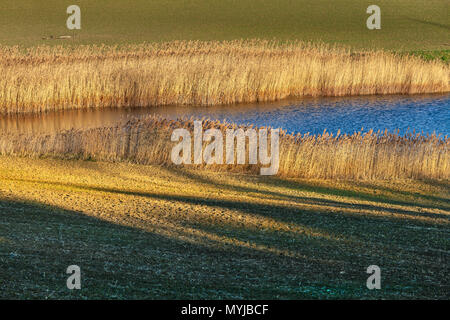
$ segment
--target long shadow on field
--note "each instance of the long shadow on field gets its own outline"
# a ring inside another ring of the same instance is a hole
[[[166,169],[168,168],[161,168],[161,170],[164,170],[168,173],[175,174],[193,181],[193,182],[208,185],[213,187],[219,189],[227,190],[236,192],[253,193],[259,195],[264,195],[271,196],[271,198],[283,200],[301,200],[302,197],[291,195],[285,193],[259,189],[251,187],[245,186],[241,186],[233,184],[220,182],[215,179],[215,180],[207,178],[205,175],[197,174],[192,171],[174,168]],[[255,184],[259,183],[259,180],[254,180]],[[319,199],[325,202],[329,200],[326,199]],[[256,176],[255,179],[259,179]],[[331,203],[335,203],[332,200]]]
[[[448,194],[449,196],[448,198],[439,197],[431,195],[421,194],[417,192],[409,192],[400,190],[393,188],[389,188],[385,186],[381,186],[370,183],[365,183],[359,182],[354,184],[355,186],[366,187],[371,189],[389,193],[400,196],[404,196],[410,198],[416,198],[423,201],[427,201],[436,202],[440,204],[440,206],[436,206],[426,205],[416,202],[412,202],[397,200],[393,200],[400,204],[404,203],[405,204],[409,203],[413,206],[416,206],[424,208],[438,208],[443,209],[450,210],[450,197],[450,193],[447,191],[450,190],[450,185],[443,182],[435,181],[428,181],[422,180],[421,183],[440,188],[447,188],[446,194]]]
[[[0,268],[1,298],[79,299],[96,298],[126,299],[183,298],[196,299],[251,298],[255,299],[292,298],[361,298],[400,297],[407,285],[415,291],[405,291],[406,296],[443,298],[446,294],[438,253],[433,253],[433,259],[425,259],[428,254],[412,243],[413,250],[397,250],[398,242],[393,239],[384,239],[395,255],[380,253],[380,248],[362,245],[344,245],[337,241],[316,242],[313,238],[291,248],[301,256],[293,257],[233,244],[213,246],[207,242],[194,242],[172,236],[163,235],[140,228],[112,223],[77,212],[32,202],[4,200],[0,199]],[[363,289],[366,279],[365,267],[374,261],[381,263],[386,277],[384,290],[375,292]],[[283,241],[283,235],[258,233],[264,240],[252,238],[249,233],[241,235],[237,229],[230,235],[218,225],[215,229],[205,225],[195,225],[196,228],[254,243]],[[71,291],[66,288],[66,267],[74,264],[80,266],[82,273],[82,291]],[[411,262],[408,266],[401,263],[405,259]],[[350,224],[346,228],[365,227]],[[342,222],[335,216],[336,223]],[[384,230],[385,235],[389,234],[389,230]]]
[[[397,214],[401,214],[434,218],[441,217],[445,219],[450,219],[450,215],[423,212],[401,209],[396,209],[373,205],[363,204],[354,204],[341,201],[336,201],[328,199],[312,197],[305,197],[249,187],[229,184],[206,178],[204,175],[195,174],[194,172],[177,169],[171,170],[165,169],[169,172],[174,172],[197,183],[209,185],[216,188],[239,192],[252,193],[256,195],[267,195],[272,197],[272,199],[287,200],[293,200],[303,204],[326,206],[347,209],[380,210]],[[285,180],[279,178],[265,177],[257,177],[255,182],[264,185],[281,187],[285,187],[294,191],[306,191],[336,196],[342,196],[381,203],[386,204],[390,204],[412,206],[431,209],[445,209],[439,206],[424,205],[420,203],[404,201],[388,198],[385,196],[376,196],[366,193],[314,185],[310,185],[306,182],[302,183]],[[381,187],[366,183],[358,183],[358,185],[382,191],[387,191],[396,194],[423,198],[427,200],[443,202],[450,205],[449,200],[437,197],[410,193],[388,188]]]
[[[256,176],[254,182],[257,184],[287,188],[296,191],[305,191],[318,193],[335,196],[343,196],[357,199],[389,204],[412,206],[433,209],[445,209],[441,206],[431,205],[410,201],[394,199],[385,195],[379,196],[362,192],[322,186],[305,182],[298,182],[277,177],[262,177]],[[344,204],[346,203],[331,200],[311,197],[305,198],[288,194],[235,185],[218,182],[217,180],[208,179],[203,175],[197,174],[191,171],[174,168],[169,169],[165,168],[160,168],[170,173],[174,173],[194,181],[232,191],[255,193],[293,200],[297,199],[301,200],[310,199],[332,204]],[[359,182],[353,185],[380,191],[386,191],[395,195],[402,196],[413,197],[424,200],[439,202],[446,205],[450,210],[450,199],[416,193],[407,192],[391,188],[384,187],[369,183]],[[422,181],[423,183],[442,188],[450,188],[450,184],[438,181]]]
[[[32,202],[0,199],[0,215],[2,223],[0,227],[0,282],[2,287],[0,297],[10,299],[24,298],[67,299],[105,298],[120,299],[147,299],[164,298],[168,299],[257,298],[312,298],[319,293],[298,291],[299,283],[311,283],[318,288],[339,271],[337,266],[318,263],[316,259],[276,256],[272,253],[234,245],[220,246],[191,242],[129,226],[120,225],[72,211]],[[69,265],[77,265],[81,268],[82,290],[68,290],[66,286],[67,275],[66,270]],[[344,295],[353,296],[351,291],[345,291]],[[281,284],[285,289],[278,289]]]
[[[284,187],[293,190],[319,193],[334,196],[339,196],[387,204],[411,206],[416,207],[432,209],[442,209],[446,210],[450,208],[450,199],[433,196],[407,192],[391,188],[383,187],[368,183],[359,182],[354,184],[355,186],[366,187],[374,190],[385,191],[397,195],[417,198],[421,200],[439,202],[446,205],[441,206],[437,205],[430,205],[412,201],[394,199],[385,195],[375,195],[368,193],[324,186],[320,186],[316,184],[312,184],[304,181],[300,182],[291,180],[272,178],[263,178],[260,182],[269,186]],[[449,185],[443,182],[424,182],[439,187],[449,187]],[[401,212],[401,210],[394,209],[395,212]],[[382,210],[387,209],[383,207]]]
[[[355,223],[359,224],[362,221],[371,228],[371,232],[375,232],[379,228],[383,227],[377,223],[381,217],[362,215],[356,212],[347,211],[344,209],[364,209],[369,210],[384,211],[392,214],[392,216],[381,218],[387,220],[396,221],[404,225],[406,216],[411,218],[407,220],[411,222],[419,217],[432,218],[434,223],[442,222],[445,223],[449,221],[450,217],[445,215],[434,214],[412,211],[401,209],[396,209],[367,205],[356,204],[306,197],[295,197],[299,204],[313,204],[319,206],[323,206],[323,208],[303,208],[299,206],[252,202],[253,201],[238,201],[216,198],[206,198],[195,196],[172,194],[161,194],[153,192],[148,192],[100,187],[89,185],[66,183],[47,181],[37,181],[22,179],[12,179],[15,181],[53,185],[55,186],[76,188],[81,190],[102,192],[119,194],[178,202],[195,205],[204,205],[210,207],[231,209],[240,211],[246,213],[274,219],[281,222],[295,224],[300,227],[305,226],[305,223],[313,227],[317,227],[335,234],[336,230],[345,230],[345,228],[337,224],[345,219],[345,223]],[[327,207],[342,209],[342,211],[331,213]],[[335,215],[339,214],[341,221],[337,222]]]
[[[447,193],[450,194],[450,181],[439,181],[427,179],[424,179],[422,182],[425,184],[435,187],[442,188],[446,189]],[[450,201],[450,195],[449,198],[446,199],[446,201]]]
[[[366,280],[365,267],[375,259],[387,266],[394,266],[405,259],[423,265],[422,272],[415,276],[414,281],[436,276],[433,281],[438,284],[445,280],[438,277],[439,262],[434,259],[425,259],[420,242],[432,232],[424,231],[420,241],[401,236],[390,238],[391,232],[380,225],[376,219],[355,217],[342,218],[337,214],[332,215],[318,211],[298,210],[290,207],[143,193],[54,182],[50,184],[97,191],[117,193],[235,209],[249,213],[272,217],[289,222],[301,222],[311,226],[323,226],[331,231],[340,229],[351,235],[357,229],[376,243],[380,243],[376,236],[381,235],[386,247],[391,247],[390,254],[383,254],[380,246],[364,245],[364,240],[354,246],[333,240],[319,241],[306,237],[301,240],[305,250],[295,244],[288,246],[289,238],[277,233],[252,232],[236,228],[224,230],[218,226],[209,226],[199,223],[191,227],[257,245],[271,243],[272,247],[300,253],[294,257],[232,243],[221,245],[213,245],[206,240],[200,241],[195,236],[179,238],[177,234],[170,236],[148,231],[139,219],[128,218],[123,220],[139,227],[120,225],[72,211],[36,203],[22,201],[0,200],[0,215],[2,222],[0,229],[0,278],[2,285],[1,295],[10,298],[39,297],[46,298],[267,298],[356,297],[377,294],[359,290]],[[67,265],[77,264],[82,268],[83,288],[80,292],[68,291],[65,286]],[[391,276],[404,286],[413,270],[397,268]],[[389,227],[402,226],[402,220],[389,219]],[[419,295],[443,295],[432,286],[429,293],[415,293]],[[415,250],[396,250],[407,245],[413,246]],[[347,276],[338,276],[344,265]],[[390,294],[397,295],[399,290],[391,289]],[[329,263],[324,263],[324,258],[329,258]],[[381,296],[387,297],[385,290]]]

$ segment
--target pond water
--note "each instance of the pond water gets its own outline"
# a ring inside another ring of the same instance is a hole
[[[444,95],[382,96],[347,97],[333,98],[305,98],[293,101],[286,100],[272,103],[245,104],[228,106],[200,107],[172,106],[145,108],[113,108],[90,110],[76,110],[52,112],[37,116],[33,115],[20,115],[4,117],[0,117],[0,132],[38,133],[49,133],[62,130],[100,127],[113,125],[130,117],[143,117],[154,114],[171,119],[188,118],[200,119],[204,117],[216,120],[224,120],[240,124],[254,124],[258,126],[270,126],[274,128],[283,128],[289,132],[318,134],[325,130],[334,133],[340,129],[342,133],[352,133],[362,128],[366,131],[372,129],[376,131],[387,129],[392,132],[399,129],[401,134],[413,129],[417,132],[434,133],[450,136],[450,94]]]

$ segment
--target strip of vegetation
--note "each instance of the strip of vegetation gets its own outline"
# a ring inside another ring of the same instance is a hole
[[[180,105],[214,105],[277,100],[289,97],[316,96],[336,96],[382,94],[404,94],[450,92],[450,65],[437,61],[426,61],[414,56],[403,56],[382,51],[354,52],[349,49],[320,44],[253,40],[249,41],[206,42],[190,41],[118,46],[39,47],[22,50],[17,47],[4,47],[0,49],[0,113],[6,114],[80,108]]]
[[[412,133],[402,136],[395,133],[379,132],[356,133],[352,135],[333,135],[325,132],[321,135],[292,135],[282,131],[280,135],[280,159],[278,175],[289,177],[337,179],[341,178],[354,179],[398,179],[402,178],[425,179],[450,179],[450,138],[432,135],[424,135]],[[175,128],[184,128],[193,129],[193,122],[186,120],[173,121],[154,117],[143,119],[135,119],[113,127],[98,128],[78,131],[72,130],[54,134],[28,135],[6,134],[0,136],[0,154],[39,157],[72,158],[90,160],[127,161],[142,164],[157,164],[167,166],[174,166],[171,159],[171,152],[176,143],[171,142],[171,134]],[[198,165],[198,167],[208,166],[218,170],[228,170],[250,172],[257,172],[261,165],[223,165]],[[203,128],[219,128],[224,134],[227,128],[238,128],[231,124],[208,121],[204,121]],[[246,145],[248,158],[248,143]],[[204,147],[209,143],[204,142]]]

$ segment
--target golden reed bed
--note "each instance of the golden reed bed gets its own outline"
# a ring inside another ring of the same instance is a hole
[[[0,114],[39,112],[72,108],[93,108],[104,107],[178,105],[211,105],[263,101],[271,101],[288,97],[315,96],[341,96],[348,95],[433,93],[450,91],[449,76],[450,66],[438,61],[427,62],[413,56],[400,56],[380,51],[374,52],[352,52],[348,49],[298,42],[284,43],[251,40],[247,41],[211,42],[182,41],[156,44],[129,45],[121,47],[113,46],[79,46],[74,48],[52,47],[41,47],[26,49],[11,47],[0,47]]]
[[[333,135],[326,133],[317,136],[303,135],[290,135],[285,132],[280,132],[280,167],[277,175],[288,177],[336,179],[441,179],[448,180],[450,176],[450,138],[431,135],[410,134],[403,136],[391,133],[356,133],[352,135]],[[145,119],[135,119],[114,127],[99,128],[82,131],[69,131],[48,135],[26,135],[8,134],[0,135],[0,154],[7,155],[85,159],[108,161],[126,161],[143,164],[155,164],[169,166],[174,166],[170,158],[171,150],[176,143],[171,141],[171,135],[174,129],[181,128],[193,129],[193,121],[187,120],[173,121],[155,117],[149,117]],[[258,173],[260,166],[250,165],[195,165],[199,167],[207,167],[217,170],[228,170]],[[203,128],[219,128],[224,133],[227,128],[236,128],[236,125],[209,121],[203,121]]]

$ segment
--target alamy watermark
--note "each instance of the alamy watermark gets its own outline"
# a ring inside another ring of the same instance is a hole
[[[67,288],[71,290],[76,289],[81,289],[81,270],[79,266],[75,265],[71,265],[66,269],[66,273],[70,275],[67,280],[66,282]]]
[[[368,278],[366,282],[366,285],[369,290],[377,289],[381,289],[381,270],[379,266],[375,265],[372,265],[367,268],[367,274],[371,274]]]
[[[379,6],[375,5],[371,5],[367,8],[366,12],[367,14],[371,14],[367,20],[366,25],[369,30],[381,29],[381,10]]]
[[[175,129],[171,136],[171,142],[180,142],[172,148],[171,155],[172,162],[177,165],[186,164],[223,164],[225,163],[230,165],[235,164],[242,165],[246,164],[247,154],[246,150],[248,150],[248,164],[255,165],[259,164],[267,167],[263,167],[259,170],[261,175],[273,175],[277,174],[279,167],[279,129],[270,130],[270,153],[269,150],[269,129],[259,129],[258,133],[254,128],[242,129],[226,129],[226,136],[225,141],[221,130],[214,128],[209,129],[204,132],[201,121],[194,121],[194,125],[193,140],[191,134],[188,130],[183,128]],[[204,141],[208,144],[203,148]],[[225,160],[224,157],[224,145],[225,147]]]
[[[69,30],[80,30],[81,28],[81,10],[79,6],[75,5],[71,5],[66,9],[67,14],[71,15],[67,18],[66,25]]]

